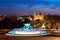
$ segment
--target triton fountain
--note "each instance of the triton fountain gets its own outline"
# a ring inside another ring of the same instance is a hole
[[[25,23],[23,27],[21,28],[17,28],[12,30],[7,33],[9,34],[13,34],[11,35],[15,34],[13,35],[17,34],[21,35],[19,34],[23,35],[22,34],[24,35],[24,33],[27,37],[27,35],[31,35],[32,33],[32,35],[39,34],[43,35],[47,34],[47,31],[43,30],[36,29],[31,26],[30,23]]]

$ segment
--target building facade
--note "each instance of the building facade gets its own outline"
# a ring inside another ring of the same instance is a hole
[[[34,12],[34,20],[44,20],[44,12],[42,10],[41,14],[36,12],[35,10]]]

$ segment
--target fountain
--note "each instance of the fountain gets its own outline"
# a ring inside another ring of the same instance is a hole
[[[24,31],[29,31],[33,29],[33,27],[28,23],[24,24],[24,27],[22,28],[20,29]]]
[[[20,34],[18,35],[23,34],[30,34],[28,35],[33,34],[39,34],[44,35],[48,33],[44,30],[41,30],[33,28],[30,24],[31,23],[25,23],[23,27],[21,28],[17,28],[12,30],[7,33],[9,34],[13,34],[11,35],[16,34]]]

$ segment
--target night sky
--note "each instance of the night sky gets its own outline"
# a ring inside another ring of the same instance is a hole
[[[32,15],[34,11],[34,9],[38,12],[42,11],[43,9],[44,11],[44,12],[47,16],[48,13],[54,15],[60,15],[60,0],[0,0],[0,14],[13,15],[24,15],[24,14],[28,15]]]

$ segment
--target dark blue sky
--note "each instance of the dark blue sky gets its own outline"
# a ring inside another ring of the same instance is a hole
[[[41,12],[39,11],[44,10],[45,14],[48,14],[49,13],[53,15],[53,14],[58,15],[60,15],[60,0],[0,0],[0,14],[13,15],[15,15],[26,14],[26,15],[33,14],[34,10],[34,8],[37,12]]]

